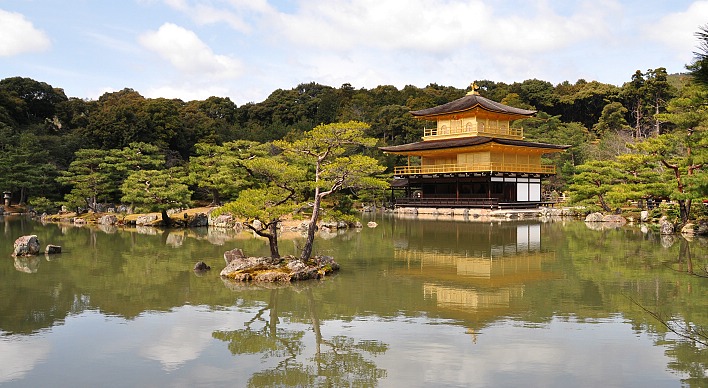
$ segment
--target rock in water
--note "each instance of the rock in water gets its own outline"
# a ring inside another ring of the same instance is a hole
[[[245,258],[245,256],[243,252],[240,248],[235,248],[224,253],[224,258],[227,265],[232,261],[235,259],[241,259]]]
[[[606,222],[618,224],[622,225],[626,224],[627,220],[623,217],[620,215],[606,215],[602,217],[602,222]]]
[[[45,254],[57,254],[61,253],[61,246],[48,244],[45,248]]]
[[[211,267],[204,262],[202,261],[200,261],[196,263],[193,269],[195,270],[193,271],[197,271],[201,272],[206,271],[211,269]]]
[[[204,227],[208,226],[208,218],[207,214],[203,213],[200,213],[196,214],[190,219],[188,223],[188,227]]]
[[[594,213],[588,214],[585,219],[585,222],[603,222],[603,214],[598,212],[596,212]]]
[[[662,217],[659,222],[660,228],[660,234],[663,235],[670,235],[674,233],[675,233],[674,226],[673,224],[666,219],[666,217]]]
[[[103,216],[98,219],[97,223],[100,225],[116,225],[118,222],[118,217],[112,214],[108,214]]]
[[[292,256],[287,256],[275,259],[268,257],[241,257],[235,258],[221,271],[220,275],[225,278],[235,281],[276,282],[289,282],[299,280],[318,279],[339,270],[339,266],[331,257],[325,256],[320,256],[304,261]]]
[[[26,235],[18,238],[14,243],[14,249],[13,256],[23,256],[38,255],[40,248],[39,250],[40,243],[36,235]]]

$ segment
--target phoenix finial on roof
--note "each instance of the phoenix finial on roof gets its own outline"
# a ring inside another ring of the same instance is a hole
[[[479,94],[478,90],[480,89],[480,86],[475,83],[477,82],[470,83],[471,91],[466,94],[471,95]]]

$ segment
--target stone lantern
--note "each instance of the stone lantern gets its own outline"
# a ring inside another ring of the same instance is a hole
[[[4,205],[5,207],[9,207],[10,205],[11,196],[11,192],[5,191],[4,193],[3,191]]]

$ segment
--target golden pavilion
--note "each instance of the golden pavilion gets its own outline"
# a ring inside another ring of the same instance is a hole
[[[472,90],[460,99],[434,107],[410,112],[415,118],[436,122],[435,127],[424,129],[423,141],[395,146],[379,147],[384,153],[408,156],[408,165],[395,167],[392,191],[398,190],[406,193],[393,200],[398,207],[416,206],[435,207],[502,208],[506,207],[525,208],[536,207],[543,204],[541,179],[555,174],[555,165],[542,164],[542,154],[562,152],[571,146],[524,141],[523,129],[511,127],[513,121],[534,116],[536,111],[511,107],[480,96],[477,85],[472,83]]]

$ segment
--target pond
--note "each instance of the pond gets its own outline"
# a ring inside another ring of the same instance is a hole
[[[708,328],[708,280],[704,269],[708,266],[708,241],[661,235],[649,228],[632,226],[594,230],[583,222],[566,220],[485,222],[403,219],[377,215],[362,221],[376,220],[378,227],[317,235],[314,253],[334,256],[343,269],[325,280],[283,285],[232,284],[219,278],[224,251],[239,247],[250,255],[267,255],[268,243],[250,234],[216,229],[169,230],[41,224],[23,217],[0,217],[0,250],[6,256],[0,267],[0,385],[9,387],[76,386],[246,386],[259,387],[282,386],[480,387],[501,386],[586,387],[708,387],[708,350],[698,341],[681,337],[687,327]],[[62,245],[63,254],[13,259],[13,242],[18,236],[36,234],[42,244]],[[295,254],[304,241],[293,232],[281,237],[281,254]],[[200,259],[214,268],[201,276],[191,270]],[[679,333],[669,331],[661,319]]]

